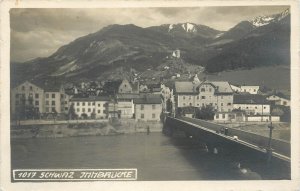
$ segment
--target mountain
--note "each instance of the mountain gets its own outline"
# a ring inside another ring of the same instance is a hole
[[[290,17],[288,10],[279,14],[266,17],[258,17],[250,21],[242,21],[228,31],[221,31],[213,29],[209,27],[188,22],[187,23],[169,24],[144,28],[132,24],[124,25],[109,25],[94,33],[79,38],[59,48],[55,53],[48,57],[44,58],[38,58],[25,63],[11,63],[11,69],[12,83],[30,79],[40,79],[50,77],[57,79],[77,80],[82,79],[98,79],[105,78],[109,73],[114,74],[124,70],[121,68],[134,69],[137,71],[142,72],[150,68],[154,70],[160,70],[160,66],[172,63],[178,63],[189,66],[194,65],[205,67],[206,72],[212,73],[227,70],[232,70],[242,68],[250,68],[261,66],[276,64],[289,64]],[[180,49],[180,62],[172,62],[172,51]]]
[[[226,70],[231,70],[244,68],[249,69],[255,67],[261,66],[280,65],[282,64],[289,65],[290,61],[290,16],[286,11],[273,17],[274,19],[270,20],[267,25],[264,21],[262,26],[259,25],[241,38],[232,42],[233,43],[224,44],[218,47],[222,49],[222,51],[206,62],[206,71],[209,73],[218,72]],[[257,24],[259,23],[255,22]]]

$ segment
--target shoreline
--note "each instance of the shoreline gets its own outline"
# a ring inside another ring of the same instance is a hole
[[[30,125],[13,126],[10,131],[11,139],[20,139],[43,138],[57,138],[72,137],[95,136],[113,136],[126,134],[141,133],[147,133],[148,126],[150,132],[162,132],[163,123],[157,122],[136,122],[132,120],[124,120],[117,123],[101,122],[88,123],[68,124],[48,124],[38,125],[34,124]]]

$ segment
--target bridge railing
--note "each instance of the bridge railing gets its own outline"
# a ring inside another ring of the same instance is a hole
[[[223,129],[227,128],[228,130],[228,136],[237,136],[238,138],[239,139],[244,141],[258,146],[263,148],[267,148],[268,144],[269,138],[264,136],[249,132],[232,128],[222,125],[202,120],[193,118],[183,117],[181,117],[177,119],[179,119],[192,123],[196,124],[208,129],[216,131],[220,131],[223,127]],[[291,153],[291,144],[288,142],[276,139],[272,139],[272,149],[274,149],[274,152],[290,157]]]

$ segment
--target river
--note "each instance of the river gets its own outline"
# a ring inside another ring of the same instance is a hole
[[[259,179],[263,174],[259,174],[252,172],[246,175],[240,172],[241,171],[233,166],[233,161],[207,152],[187,138],[172,138],[165,136],[161,133],[151,133],[148,135],[145,133],[138,133],[134,134],[129,134],[113,136],[89,136],[83,137],[55,138],[17,139],[12,139],[11,144],[12,151],[11,154],[12,169],[53,169],[58,168],[68,169],[89,168],[94,169],[127,168],[137,168],[138,172],[138,180],[220,180],[253,179]]]

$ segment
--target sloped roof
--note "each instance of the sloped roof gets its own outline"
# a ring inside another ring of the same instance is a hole
[[[109,97],[105,96],[90,96],[92,97],[77,98],[73,98],[69,101],[109,101],[110,99]]]
[[[180,94],[181,93],[185,93],[196,94],[198,93],[196,89],[197,85],[200,85],[198,84],[193,84],[192,82],[186,81],[176,81],[175,84],[175,89],[176,93]]]
[[[185,93],[198,94],[198,87],[203,84],[206,83],[213,85],[217,90],[216,89],[216,93],[233,93],[233,91],[229,83],[225,81],[206,81],[198,83],[188,82],[190,81],[186,81],[184,82],[175,82],[175,85],[176,93]]]
[[[145,95],[141,95],[141,97],[139,98],[137,98],[133,100],[134,104],[161,104],[162,101],[160,95],[146,94]]]
[[[123,93],[121,94],[117,94],[117,99],[131,99],[140,98],[141,97],[140,94],[127,93]]]
[[[233,103],[236,104],[267,104],[271,103],[266,99],[266,97],[262,95],[252,94],[248,94],[246,95],[234,95],[233,99]]]

